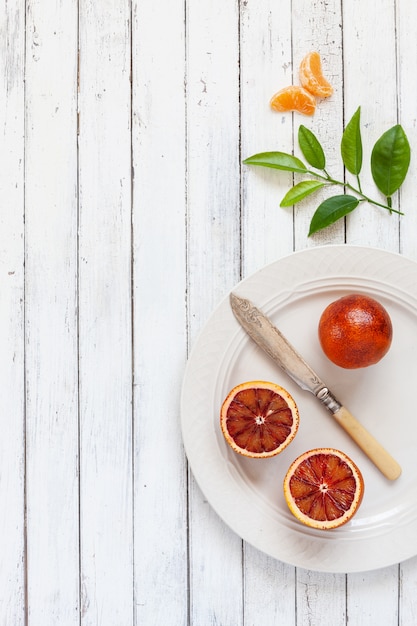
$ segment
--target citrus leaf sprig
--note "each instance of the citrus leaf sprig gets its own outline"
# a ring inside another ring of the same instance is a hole
[[[302,154],[307,162],[314,170],[310,169],[298,158],[290,154],[275,151],[256,154],[242,161],[248,165],[255,165],[287,171],[314,178],[309,178],[294,185],[286,194],[280,203],[282,207],[292,206],[322,188],[329,186],[341,186],[345,193],[327,198],[317,208],[311,220],[308,236],[330,225],[351,212],[363,201],[400,215],[404,214],[392,207],[392,195],[400,188],[406,177],[410,162],[410,146],[406,135],[401,125],[397,124],[385,132],[376,142],[372,149],[370,165],[372,177],[378,189],[385,197],[385,203],[372,199],[363,192],[360,177],[363,159],[363,153],[360,120],[361,110],[359,106],[343,132],[340,148],[343,163],[347,171],[355,177],[355,184],[335,179],[326,171],[326,159],[324,151],[317,137],[306,126],[300,125],[298,132],[298,141]],[[347,194],[346,189],[354,194]]]

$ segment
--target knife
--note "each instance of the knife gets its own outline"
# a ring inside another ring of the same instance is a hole
[[[325,384],[290,343],[265,315],[248,300],[231,293],[230,302],[234,315],[251,339],[264,351],[304,390],[311,392],[332,414],[336,421],[356,443],[387,479],[394,480],[401,475],[401,467],[397,462],[385,449],[343,405],[338,401]]]

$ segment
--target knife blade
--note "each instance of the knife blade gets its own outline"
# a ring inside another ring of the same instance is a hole
[[[336,422],[340,425],[362,450],[387,479],[394,480],[401,475],[401,468],[398,463],[333,394],[328,387],[266,315],[248,300],[231,293],[230,302],[233,313],[240,324],[252,340],[292,379],[303,389],[311,393],[329,410]]]

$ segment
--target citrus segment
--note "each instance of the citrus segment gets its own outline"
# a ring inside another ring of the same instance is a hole
[[[305,56],[300,65],[299,74],[301,85],[307,90],[314,95],[321,98],[329,97],[333,92],[333,88],[323,75],[320,54],[314,51]]]
[[[318,330],[319,340],[322,348],[327,357],[338,366],[348,369],[353,369],[365,367],[375,364],[383,358],[391,346],[393,333],[391,319],[385,308],[376,300],[366,295],[360,294],[349,294],[338,299],[328,305],[324,310],[319,320]]]
[[[289,86],[277,92],[271,99],[270,104],[271,108],[278,112],[295,111],[307,115],[313,115],[316,108],[316,101],[313,95],[301,86]]]
[[[284,479],[284,495],[289,508],[293,515],[301,522],[310,527],[326,530],[336,528],[348,522],[356,512],[362,500],[364,491],[364,483],[362,475],[355,463],[341,451],[330,448],[318,448],[307,452],[298,457],[291,465]]]
[[[227,443],[237,452],[245,456],[257,458],[268,458],[281,452],[292,440],[297,432],[299,421],[299,415],[297,407],[292,397],[285,389],[274,383],[262,381],[250,381],[238,385],[232,389],[222,404],[220,415],[221,428]]]

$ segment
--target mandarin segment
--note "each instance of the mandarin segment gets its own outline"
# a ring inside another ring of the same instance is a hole
[[[354,462],[341,451],[330,448],[322,448],[309,451],[298,457],[289,468],[284,480],[284,495],[290,510],[297,519],[306,525],[314,528],[326,530],[336,528],[348,522],[356,512],[363,498],[364,486],[362,474]]]
[[[277,384],[264,381],[251,381],[238,385],[232,389],[222,404],[220,415],[221,429],[228,444],[237,452],[245,456],[256,458],[267,458],[275,455],[282,451],[292,440],[297,432],[299,421],[298,409],[291,395],[283,388]]]
[[[317,97],[322,98],[329,97],[333,92],[333,88],[324,76],[322,69],[321,58],[318,52],[314,51],[307,54],[303,59],[300,65],[299,74],[301,84],[304,88]]]
[[[302,114],[310,116],[314,114],[316,107],[316,98],[308,91],[300,86],[288,86],[279,91],[271,98],[270,105],[273,110],[280,112],[296,111]]]

